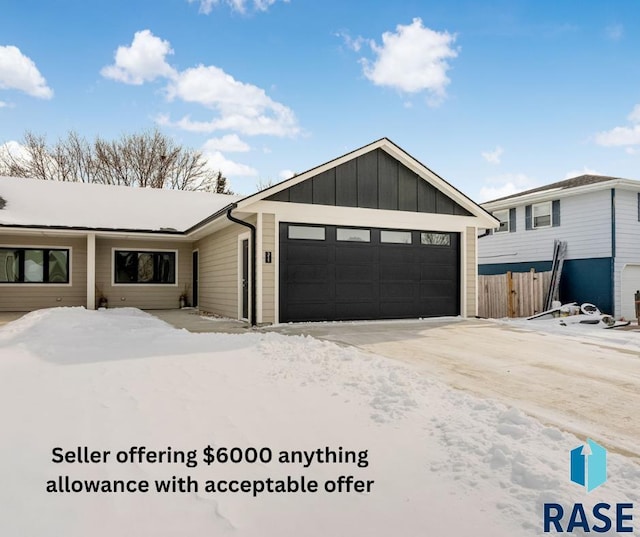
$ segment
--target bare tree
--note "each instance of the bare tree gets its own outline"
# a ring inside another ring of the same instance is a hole
[[[47,180],[88,182],[132,186],[186,190],[201,190],[219,193],[231,193],[227,185],[227,181],[220,171],[211,170],[202,153],[177,145],[172,139],[155,130],[136,134],[127,134],[110,141],[98,136],[92,144],[73,131],[49,147],[44,136],[26,132],[23,141],[24,155],[16,155],[8,151],[0,152],[0,175],[37,178]]]

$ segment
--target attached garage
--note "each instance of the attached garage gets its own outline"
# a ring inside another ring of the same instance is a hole
[[[281,222],[279,231],[280,249],[280,322],[333,320],[389,319],[460,315],[460,246],[459,234],[415,230],[306,225]]]
[[[624,266],[621,275],[621,316],[626,319],[636,319],[635,304],[635,294],[640,288],[640,264],[628,264]]]

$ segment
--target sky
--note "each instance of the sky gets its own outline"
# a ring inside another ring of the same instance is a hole
[[[157,128],[180,144],[203,152],[212,167],[226,174],[235,193],[249,194],[262,185],[300,173],[385,136],[476,201],[484,201],[588,172],[640,180],[640,3],[628,1],[550,0],[356,2],[287,0],[119,0],[7,1],[3,3],[0,19],[0,143],[15,147],[27,130],[45,136],[51,143],[73,130],[90,140]]]

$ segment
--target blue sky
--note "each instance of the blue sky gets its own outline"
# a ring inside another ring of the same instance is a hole
[[[640,179],[640,3],[629,1],[445,1],[363,2],[286,0],[43,1],[4,2],[0,19],[0,144],[19,141],[26,130],[46,135],[51,142],[73,129],[90,139],[98,135],[108,138],[156,126],[182,144],[203,151],[213,166],[221,168],[237,193],[251,193],[259,181],[279,180],[292,172],[301,172],[384,136],[389,138],[478,202],[586,172]]]

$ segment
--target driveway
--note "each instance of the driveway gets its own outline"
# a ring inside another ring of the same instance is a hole
[[[331,323],[286,325],[273,330],[285,334],[307,334],[318,338],[352,346],[404,362],[431,378],[437,379],[453,387],[512,405],[550,425],[601,441],[611,449],[640,458],[640,357],[638,352],[606,340],[588,339],[532,331],[493,322],[478,320],[448,321],[439,319],[425,321],[358,323]]]

